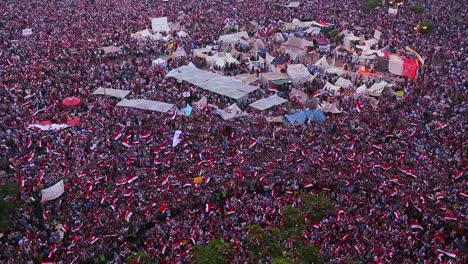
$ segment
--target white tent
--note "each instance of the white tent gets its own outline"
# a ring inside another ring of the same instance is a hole
[[[117,89],[103,88],[101,87],[99,88],[93,92],[93,95],[102,95],[114,97],[119,98],[124,98],[131,92],[127,90]]]
[[[234,79],[238,80],[245,84],[249,84],[254,82],[260,80],[260,77],[257,77],[256,74],[252,74],[246,73],[244,74],[242,74],[234,76]]]
[[[241,31],[243,32],[239,32],[231,34],[222,35],[219,37],[219,41],[228,42],[235,42],[244,39],[248,39],[249,37],[247,32],[245,31]]]
[[[313,79],[313,77],[310,73],[308,69],[302,64],[291,64],[287,65],[287,73],[294,83],[301,83],[314,80]]]
[[[353,84],[350,80],[340,77],[335,83],[336,86],[341,86],[339,87],[347,88],[353,86]]]
[[[313,25],[312,22],[304,21],[304,22],[299,20],[295,18],[292,20],[292,24],[296,26],[298,28],[307,28],[312,26]]]
[[[343,75],[345,72],[342,68],[334,67],[330,67],[325,70],[326,73],[331,74],[337,74],[339,76]]]
[[[360,41],[360,38],[357,37],[352,34],[348,34],[350,35],[346,35],[343,40],[343,45],[345,49],[349,50],[355,46],[356,42]]]
[[[288,8],[296,8],[300,6],[300,2],[291,2],[287,5],[285,6]]]
[[[286,42],[282,44],[282,50],[286,53],[290,55],[293,60],[299,56],[305,56],[307,52],[308,47],[314,47],[313,42],[303,39],[294,37],[290,37]]]
[[[328,82],[326,82],[326,83],[322,90],[323,90],[333,93],[331,94],[336,94],[341,87],[340,86],[336,86]]]
[[[157,18],[152,18],[151,20],[152,30],[154,33],[157,32],[170,32],[171,30],[169,26],[167,17],[161,17]]]
[[[274,38],[276,42],[281,42],[281,43],[286,41],[283,35],[281,35],[283,34],[279,32],[275,34]]]
[[[103,47],[101,48],[104,52],[106,54],[116,53],[120,51],[121,49],[121,47],[117,46],[110,46],[106,47]]]
[[[314,35],[319,35],[321,31],[321,28],[319,27],[311,27],[307,29],[306,28],[305,33],[306,33]]]
[[[381,96],[381,95],[384,90],[384,89],[388,84],[387,82],[383,81],[382,81],[378,83],[374,83],[368,90],[367,88],[367,94],[371,95],[372,96]]]
[[[367,88],[365,84],[362,85],[356,89],[356,94],[360,95],[365,93],[367,92]]]
[[[250,93],[258,89],[258,87],[245,84],[241,82],[228,77],[217,74],[210,72],[187,66],[183,66],[170,71],[166,76],[166,78],[174,78],[180,80],[186,81],[190,83],[198,86],[203,89],[238,100],[246,96]]]
[[[124,99],[118,103],[117,106],[124,107],[135,108],[145,110],[160,112],[165,113],[170,111],[171,109],[175,107],[173,104],[170,104],[162,102],[148,100],[140,99],[134,99],[130,100]]]
[[[277,105],[279,105],[289,101],[276,95],[274,95],[267,98],[261,99],[250,104],[250,106],[261,111],[263,111]]]
[[[326,69],[330,67],[330,66],[326,58],[326,56],[324,56],[316,62],[315,63],[314,65],[322,69]]]
[[[246,112],[245,114],[235,103],[230,106],[224,109],[225,110],[218,109],[217,108],[216,113],[220,115],[224,120],[227,120],[240,117],[247,116]]]
[[[167,66],[167,61],[168,59],[167,59],[160,58],[156,59],[152,61],[152,65],[156,65],[165,66],[163,67]]]

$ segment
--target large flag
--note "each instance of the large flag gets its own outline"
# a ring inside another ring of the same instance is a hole
[[[173,140],[172,147],[175,147],[180,144],[181,140],[180,135],[181,137],[182,131],[180,130],[176,130],[174,134]]]
[[[41,197],[41,202],[45,202],[51,200],[53,200],[61,196],[64,192],[64,184],[63,180],[61,180],[49,188],[48,188],[41,190],[41,194],[42,198]]]

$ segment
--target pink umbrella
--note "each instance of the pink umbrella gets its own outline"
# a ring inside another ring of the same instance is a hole
[[[65,98],[62,102],[64,106],[71,107],[78,106],[81,102],[81,100],[79,98],[72,96],[70,97]]]

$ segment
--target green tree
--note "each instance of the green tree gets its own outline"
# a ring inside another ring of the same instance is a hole
[[[9,223],[10,217],[15,211],[18,205],[18,197],[17,197],[19,189],[19,185],[14,183],[8,182],[1,186],[0,187],[0,230],[8,229],[10,222]]]
[[[301,196],[302,200],[302,204],[301,209],[305,214],[307,219],[315,222],[319,222],[326,216],[334,213],[334,209],[332,204],[330,200],[323,195],[313,195],[307,194]]]
[[[411,7],[410,6],[410,10],[416,14],[420,14],[424,13],[425,9],[423,6],[416,5]]]
[[[158,263],[157,260],[152,259],[145,251],[140,251],[136,252],[132,252],[134,253],[126,258],[127,263],[138,262],[136,263],[145,264],[153,264]]]
[[[207,246],[201,246],[197,245],[193,247],[192,254],[193,259],[191,260],[195,264],[217,264],[230,263],[234,257],[234,253],[232,248],[222,240],[215,239],[210,242]]]
[[[373,9],[379,6],[381,2],[380,0],[362,0],[362,5],[364,9],[368,10]]]
[[[288,258],[280,257],[276,258],[274,258],[272,262],[274,264],[294,264],[296,263],[292,260]]]

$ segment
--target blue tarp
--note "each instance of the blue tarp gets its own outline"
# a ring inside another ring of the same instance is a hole
[[[314,122],[320,123],[325,121],[327,119],[326,118],[322,111],[317,109],[318,110],[308,110],[285,116],[288,121],[288,122],[294,125],[301,125],[305,123],[307,119],[309,119]]]

